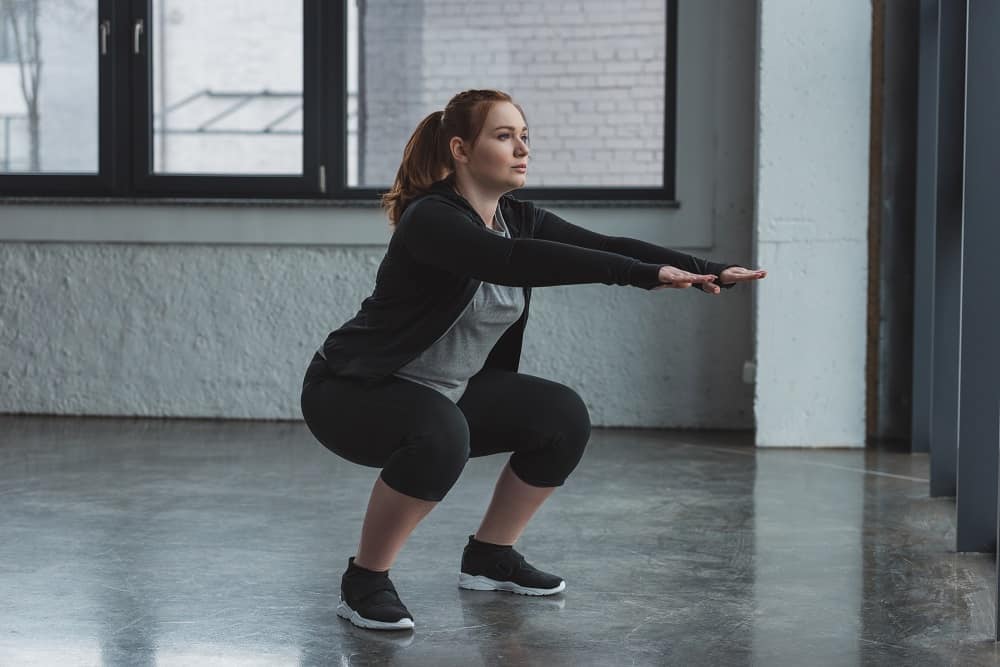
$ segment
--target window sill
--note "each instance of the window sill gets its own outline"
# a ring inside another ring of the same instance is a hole
[[[157,197],[153,198],[131,197],[89,197],[69,196],[65,197],[43,196],[0,196],[0,205],[87,205],[110,206],[116,205],[149,206],[251,207],[322,208],[381,208],[379,200],[361,199],[344,200],[315,198],[231,198]],[[544,207],[591,208],[660,208],[675,209],[680,208],[680,201],[671,200],[550,200],[533,199]]]
[[[0,202],[0,242],[216,244],[295,245],[352,245],[385,246],[392,236],[388,220],[377,200],[263,199],[199,199],[60,197],[1,197]],[[691,208],[681,208],[677,202],[612,202],[535,200],[539,205],[582,227],[604,234],[637,238],[669,247],[697,249],[714,246],[712,219]]]

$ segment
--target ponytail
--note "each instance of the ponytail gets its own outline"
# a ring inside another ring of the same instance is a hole
[[[419,124],[407,143],[403,153],[403,159],[397,171],[395,181],[391,189],[381,197],[382,205],[387,211],[391,226],[395,226],[407,205],[414,199],[427,191],[434,182],[445,177],[451,169],[451,156],[445,153],[446,148],[442,139],[443,119],[445,112],[442,110],[433,112],[425,117]]]

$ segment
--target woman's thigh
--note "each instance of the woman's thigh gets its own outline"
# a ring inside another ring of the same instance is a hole
[[[366,466],[385,467],[396,452],[404,448],[422,452],[432,447],[448,455],[463,459],[468,456],[469,432],[464,416],[453,402],[433,389],[400,378],[390,377],[374,386],[366,386],[356,379],[334,376],[308,377],[302,392],[301,408],[308,427],[316,439],[330,450],[348,460]]]
[[[576,464],[590,435],[590,422],[588,410],[579,395],[566,385],[524,373],[487,369],[472,378],[458,405],[465,415],[470,429],[470,457],[476,457],[502,452],[528,453],[546,450],[546,455],[561,456],[566,460],[561,468],[565,473]],[[521,460],[530,461],[533,457],[523,456]]]

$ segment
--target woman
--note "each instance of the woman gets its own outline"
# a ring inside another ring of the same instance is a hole
[[[489,508],[476,534],[470,535],[461,560],[459,587],[476,590],[501,590],[530,595],[549,595],[565,590],[563,579],[532,567],[513,547],[530,518],[555,488],[562,485],[581,458],[590,433],[589,413],[577,392],[562,384],[517,372],[532,287],[590,283],[625,285],[649,289],[698,287],[712,295],[739,282],[764,278],[765,272],[711,262],[631,238],[604,236],[573,225],[544,209],[507,194],[524,185],[530,153],[525,115],[506,93],[492,90],[469,90],[452,97],[445,109],[426,116],[408,142],[393,187],[382,197],[393,231],[372,292],[355,316],[331,333],[313,358],[305,375],[301,400],[302,413],[312,434],[332,452],[361,465],[381,468],[370,497],[358,548],[342,578],[338,615],[363,628],[412,629],[413,620],[388,577],[389,568],[412,530],[446,495],[470,457],[512,452],[497,482]]]

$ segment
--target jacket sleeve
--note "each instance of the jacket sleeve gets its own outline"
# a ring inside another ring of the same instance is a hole
[[[425,199],[413,204],[414,209],[407,209],[397,225],[394,234],[415,260],[455,274],[467,276],[487,282],[511,286],[544,286],[591,283],[626,285],[651,289],[659,284],[658,274],[661,264],[651,263],[605,250],[585,248],[550,240],[523,238],[509,239],[493,233],[451,205],[434,199]]]
[[[673,266],[692,273],[707,275],[712,274],[719,276],[724,269],[740,265],[714,262],[633,238],[603,235],[573,224],[543,208],[534,206],[537,223],[535,234],[536,238],[629,256],[644,262]],[[723,284],[717,281],[716,284],[725,289],[732,288],[736,283]]]

